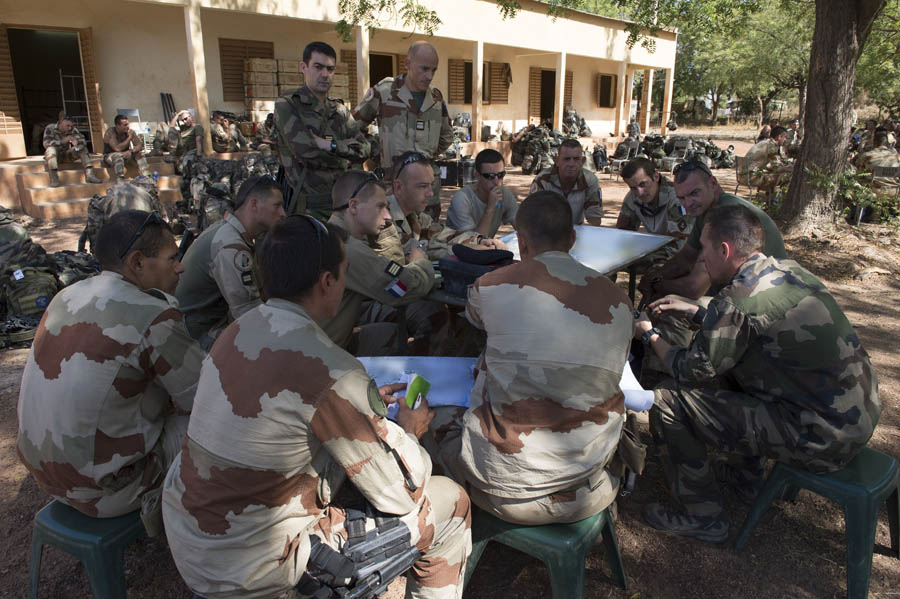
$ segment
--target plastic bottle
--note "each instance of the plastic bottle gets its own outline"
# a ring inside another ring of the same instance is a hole
[[[158,183],[159,173],[158,174],[158,169],[154,169],[153,174],[153,178],[156,183]]]

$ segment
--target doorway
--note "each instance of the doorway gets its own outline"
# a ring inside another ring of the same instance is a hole
[[[43,29],[11,28],[7,29],[8,41],[19,108],[28,155],[42,155],[44,150],[42,145],[43,131],[46,125],[57,121],[61,111],[69,115],[85,138],[91,151],[91,138],[78,35],[77,31],[62,31]]]
[[[542,122],[548,119],[553,119],[554,113],[556,86],[555,88],[556,73],[552,70],[542,70],[540,82],[540,117]]]
[[[374,86],[385,78],[394,76],[394,66],[395,56],[392,54],[382,54],[370,53],[369,58],[370,86]]]

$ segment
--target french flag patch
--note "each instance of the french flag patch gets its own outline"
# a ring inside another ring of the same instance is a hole
[[[399,298],[404,296],[407,292],[407,288],[401,280],[395,279],[386,289],[389,293],[395,297]]]

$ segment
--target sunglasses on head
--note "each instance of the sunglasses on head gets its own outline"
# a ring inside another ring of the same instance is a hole
[[[506,170],[495,173],[479,173],[484,179],[489,180],[498,179],[502,180],[506,175]]]
[[[346,202],[338,207],[333,208],[333,211],[342,211],[349,207],[349,201],[356,197],[360,191],[370,183],[379,183],[382,178],[374,173],[367,173],[366,177],[356,186]]]
[[[146,228],[149,224],[160,224],[165,222],[157,212],[150,212],[138,229],[135,232],[124,249],[120,252],[119,257],[121,259],[125,257],[139,238],[144,232]]]
[[[682,171],[687,172],[695,170],[700,170],[708,175],[712,176],[712,172],[706,165],[701,162],[695,161],[687,161],[676,166],[673,170],[673,177]]]
[[[395,178],[399,178],[400,175],[405,167],[409,164],[417,162],[427,161],[429,159],[424,153],[415,152],[410,154],[405,158],[402,161]]]

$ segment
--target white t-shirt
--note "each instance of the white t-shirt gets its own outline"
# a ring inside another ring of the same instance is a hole
[[[458,231],[473,231],[478,225],[486,209],[486,204],[478,198],[474,189],[474,185],[469,185],[456,192],[453,197],[447,213],[447,226]],[[516,197],[509,188],[504,186],[502,190],[502,198],[490,227],[489,236],[493,237],[502,224],[508,224],[514,221],[518,207]]]

